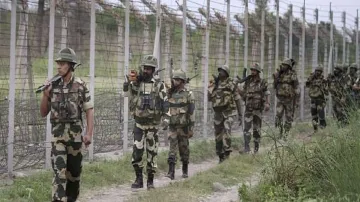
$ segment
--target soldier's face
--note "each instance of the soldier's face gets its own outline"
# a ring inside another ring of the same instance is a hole
[[[219,73],[219,77],[225,78],[226,76],[227,78],[227,73],[223,70],[221,69],[217,72]]]
[[[183,80],[176,78],[174,79],[173,80],[173,81],[175,87],[181,86],[179,85],[183,82],[181,81]]]
[[[70,66],[68,62],[57,62],[57,66],[58,74],[61,76],[65,76],[69,70]]]
[[[288,69],[288,65],[282,64],[280,67],[280,71],[286,71]]]
[[[322,73],[322,71],[315,71],[315,75],[318,76],[320,76]]]
[[[258,75],[258,71],[253,69],[251,69],[251,75],[254,76]]]
[[[153,72],[153,67],[145,66],[143,69],[143,76],[149,78],[152,76]]]
[[[355,75],[357,71],[357,69],[355,68],[350,68],[350,73],[351,75]]]

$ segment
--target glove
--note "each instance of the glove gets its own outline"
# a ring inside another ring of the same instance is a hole
[[[269,111],[270,107],[270,104],[266,103],[265,104],[264,110],[267,111]]]
[[[188,138],[194,137],[193,136],[194,132],[193,131],[193,127],[188,127],[188,133],[187,134]]]
[[[169,125],[169,118],[168,120],[167,118],[163,120],[161,126],[163,129],[163,130],[167,130]]]

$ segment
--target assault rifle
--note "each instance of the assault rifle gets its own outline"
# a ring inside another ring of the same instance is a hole
[[[45,90],[46,88],[60,79],[61,79],[62,76],[58,74],[57,73],[54,77],[49,80],[49,85],[44,85],[44,84],[40,86],[36,89],[35,93],[39,93]],[[79,66],[82,64],[75,64],[73,68],[74,70]]]

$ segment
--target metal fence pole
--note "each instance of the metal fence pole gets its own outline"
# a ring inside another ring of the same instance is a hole
[[[318,27],[318,9],[315,9],[315,18],[316,22],[315,31],[315,36],[314,57],[313,66],[312,70],[314,71],[319,62],[318,61],[318,30],[319,32]]]
[[[261,46],[260,65],[262,70],[264,70],[264,66],[265,44],[265,11],[264,6],[260,7],[262,8],[261,13]]]
[[[204,95],[203,100],[204,104],[203,121],[203,136],[205,137],[207,134],[208,111],[208,90],[207,85],[209,81],[208,82],[208,77],[209,57],[209,50],[210,30],[210,0],[207,0],[206,20],[206,36],[205,52],[204,71],[204,78],[203,93]]]
[[[332,73],[333,59],[334,46],[333,35],[333,13],[331,9],[331,2],[330,5],[330,12],[329,12],[331,24],[330,22],[330,47],[328,63],[328,74]],[[329,114],[332,114],[332,98],[330,95],[329,100],[329,104],[328,108]]]
[[[225,63],[226,65],[230,65],[229,59],[230,45],[230,20],[231,22],[230,17],[230,0],[226,0],[227,4],[227,13],[226,30],[226,46],[225,55],[226,53],[225,59]]]
[[[50,15],[49,34],[49,38],[48,59],[48,78],[51,78],[53,75],[54,53],[54,32],[55,26],[54,28],[55,20],[55,8],[56,4],[55,0],[51,0],[50,3]],[[47,117],[46,132],[46,148],[45,153],[46,157],[45,168],[47,169],[51,168],[51,138],[52,134],[51,132],[50,113]]]
[[[276,0],[276,29],[275,38],[276,36],[275,43],[275,68],[278,68],[279,64],[279,0]],[[277,98],[275,95],[274,102],[274,118],[276,115],[277,99]]]
[[[244,13],[245,20],[244,24],[245,24],[244,30],[245,34],[244,39],[244,60],[243,65],[244,63],[244,68],[248,69],[248,38],[249,31],[248,8],[248,0],[244,0],[245,6],[245,15]],[[246,75],[250,74],[248,73],[249,71],[248,70]]]
[[[289,6],[290,13],[289,20],[289,58],[292,58],[292,50],[293,52],[292,48],[293,42],[292,44],[293,34],[293,7],[291,3]]]
[[[355,20],[356,32],[356,46],[355,44],[356,49],[355,54],[356,54],[355,59],[358,66],[359,66],[359,21],[358,12],[358,8],[357,11],[357,16]]]
[[[95,34],[96,28],[95,4],[95,0],[91,0],[91,8],[90,31],[90,77],[90,92],[91,98],[95,104],[95,95],[94,91],[95,83]],[[94,150],[94,138],[92,137],[91,143],[88,149],[89,153],[89,160],[91,161],[93,160]]]
[[[126,10],[125,11],[125,43],[124,50],[125,54],[124,67],[124,75],[128,75],[129,57],[129,26],[130,10],[130,6],[129,1],[131,0],[126,0],[125,3]],[[128,149],[128,132],[129,110],[129,105],[128,101],[129,101],[127,96],[125,96],[124,99],[124,108],[123,113],[124,111],[123,131],[123,150],[125,153]]]
[[[10,179],[12,178],[13,174],[14,166],[13,162],[14,132],[14,125],[15,103],[15,90],[16,84],[15,86],[16,72],[16,24],[17,0],[12,0],[11,8],[11,28],[10,51],[10,64],[9,87],[9,94],[8,99],[9,103],[8,124],[8,129],[7,150],[8,154],[7,158],[8,170],[8,175]]]
[[[186,72],[187,68],[187,57],[186,53],[187,53],[186,47],[187,49],[187,23],[186,25],[187,14],[186,16],[187,10],[186,0],[183,0],[183,15],[182,34],[182,67],[181,65],[182,70]]]
[[[302,25],[302,44],[301,42],[302,48],[302,53],[301,72],[300,91],[301,89],[300,105],[300,120],[303,121],[304,119],[304,82],[305,84],[304,80],[305,60],[305,28],[305,1],[302,10],[302,16],[303,20]]]
[[[343,30],[343,45],[342,49],[343,47],[342,54],[342,63],[345,64],[346,62],[346,53],[345,55],[346,51],[346,12],[343,12],[342,14]]]

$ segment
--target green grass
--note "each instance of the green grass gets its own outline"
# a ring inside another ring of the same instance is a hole
[[[238,155],[234,156],[234,154],[229,160],[225,161],[221,164],[206,171],[198,173],[194,176],[184,181],[179,181],[172,183],[168,186],[162,188],[158,188],[152,191],[141,194],[135,198],[130,199],[130,201],[145,202],[161,202],[174,201],[175,198],[178,202],[182,201],[186,202],[191,201],[196,201],[199,197],[208,195],[213,192],[213,183],[218,182],[222,184],[227,187],[238,184],[239,182],[243,182],[246,178],[251,176],[255,172],[257,171],[263,159],[263,155]]]
[[[248,196],[246,201],[296,201],[311,200],[315,199],[321,201],[360,201],[360,162],[358,154],[360,153],[360,137],[358,133],[360,126],[357,121],[359,117],[358,112],[352,114],[350,124],[343,128],[338,128],[336,122],[329,120],[327,129],[320,131],[314,135],[308,143],[293,142],[284,146],[280,146],[272,151],[267,158],[266,168],[263,172],[262,180],[258,187],[247,191],[239,190],[242,194]]]
[[[115,184],[119,184],[132,183],[134,176],[134,172],[131,163],[131,154],[126,154],[122,159],[115,161],[98,161],[88,164],[84,164],[83,171],[81,178],[81,192],[83,193],[100,187],[109,186]],[[6,187],[0,188],[0,194],[1,196],[0,201],[49,201],[51,196],[51,188],[52,172],[48,171],[43,171],[27,177],[19,178],[14,180],[14,184]],[[191,154],[190,155],[190,161],[194,163],[203,161],[207,159],[215,157],[215,146],[214,141],[207,141],[203,140],[201,141],[196,141],[190,145]],[[158,156],[158,172],[164,172],[168,168],[167,163],[167,152],[160,152]],[[241,142],[239,139],[234,139],[234,145],[240,146]]]

